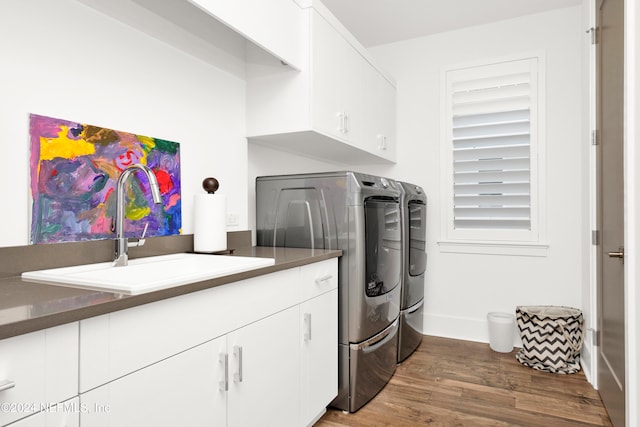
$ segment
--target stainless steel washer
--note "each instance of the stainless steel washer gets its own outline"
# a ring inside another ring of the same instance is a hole
[[[394,373],[396,368],[401,288],[401,238],[399,201],[400,189],[395,181],[375,176],[346,171],[324,173],[257,177],[256,182],[256,228],[258,245],[334,249],[341,249],[343,254],[339,261],[338,296],[339,310],[339,364],[339,392],[331,406],[354,413],[381,390]]]
[[[401,192],[400,206],[401,214],[401,227],[403,240],[402,253],[402,264],[403,268],[401,305],[398,353],[398,362],[405,360],[418,346],[422,339],[422,328],[424,305],[424,295],[426,264],[427,262],[426,243],[427,198],[420,186],[404,182],[398,182]]]

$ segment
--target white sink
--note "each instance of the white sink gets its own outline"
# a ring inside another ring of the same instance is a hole
[[[122,267],[112,267],[110,262],[101,263],[34,271],[22,273],[22,278],[26,280],[72,287],[134,295],[196,282],[273,265],[275,261],[271,258],[266,258],[231,256],[180,253],[168,255],[135,259],[129,261],[128,266]]]

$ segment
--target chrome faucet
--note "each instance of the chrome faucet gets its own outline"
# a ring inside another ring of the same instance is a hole
[[[158,204],[162,203],[159,187],[155,175],[151,169],[145,165],[139,164],[135,164],[128,167],[122,172],[117,181],[116,200],[116,215],[114,219],[115,223],[116,238],[115,245],[115,258],[112,264],[113,267],[122,266],[126,266],[128,262],[128,248],[129,244],[128,239],[124,237],[124,213],[125,209],[124,196],[124,185],[129,176],[136,170],[143,172],[148,178],[149,183],[154,203]],[[135,243],[131,243],[131,246],[142,246],[144,243],[144,236],[147,228],[146,226],[139,241]]]

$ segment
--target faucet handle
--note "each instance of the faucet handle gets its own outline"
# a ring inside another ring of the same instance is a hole
[[[139,247],[144,245],[146,240],[145,241],[145,237],[148,227],[149,223],[146,223],[140,238],[135,242],[130,242],[128,245],[128,246],[133,247]]]

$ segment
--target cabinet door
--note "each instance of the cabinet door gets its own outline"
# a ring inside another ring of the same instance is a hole
[[[351,58],[348,51],[350,47],[338,32],[321,16],[316,12],[312,12],[312,58],[311,73],[312,95],[312,114],[313,126],[318,130],[330,136],[344,140],[348,139],[347,129],[347,103],[350,75],[349,64]]]
[[[300,321],[302,326],[300,336],[300,387],[301,417],[300,426],[311,425],[324,413],[326,406],[336,397],[338,390],[338,360],[337,289],[335,289],[305,302],[300,305]]]
[[[302,13],[300,8],[293,0],[188,0],[260,47],[299,69],[301,65],[301,25]]]
[[[299,308],[296,306],[232,332],[227,336],[229,359],[228,426],[276,426],[281,427],[298,425],[299,415],[298,403],[299,399],[299,375],[298,318]]]
[[[4,425],[37,412],[47,407],[78,395],[78,322],[67,324],[10,338],[0,341],[0,383],[2,389],[0,393],[0,402],[7,404],[10,410],[0,412],[0,425]]]
[[[41,412],[34,414],[12,424],[11,427],[79,427],[79,416],[80,410],[79,403],[79,399],[76,397],[67,401],[53,404],[51,403],[43,403]]]
[[[367,76],[369,90],[364,94],[367,99],[368,117],[365,133],[366,132],[364,149],[388,160],[395,161],[395,142],[396,120],[396,110],[395,87],[382,75],[374,69],[369,69],[369,73]]]
[[[299,273],[297,269],[289,269],[228,284],[92,318],[81,321],[80,338],[80,392],[87,391],[217,337],[298,303],[296,283]],[[236,305],[235,301],[245,301]]]
[[[97,388],[81,395],[81,422],[83,426],[102,427],[114,426],[127,427],[226,426],[226,392],[224,388],[224,364],[220,362],[220,354],[226,351],[226,338],[222,337],[205,343]]]

